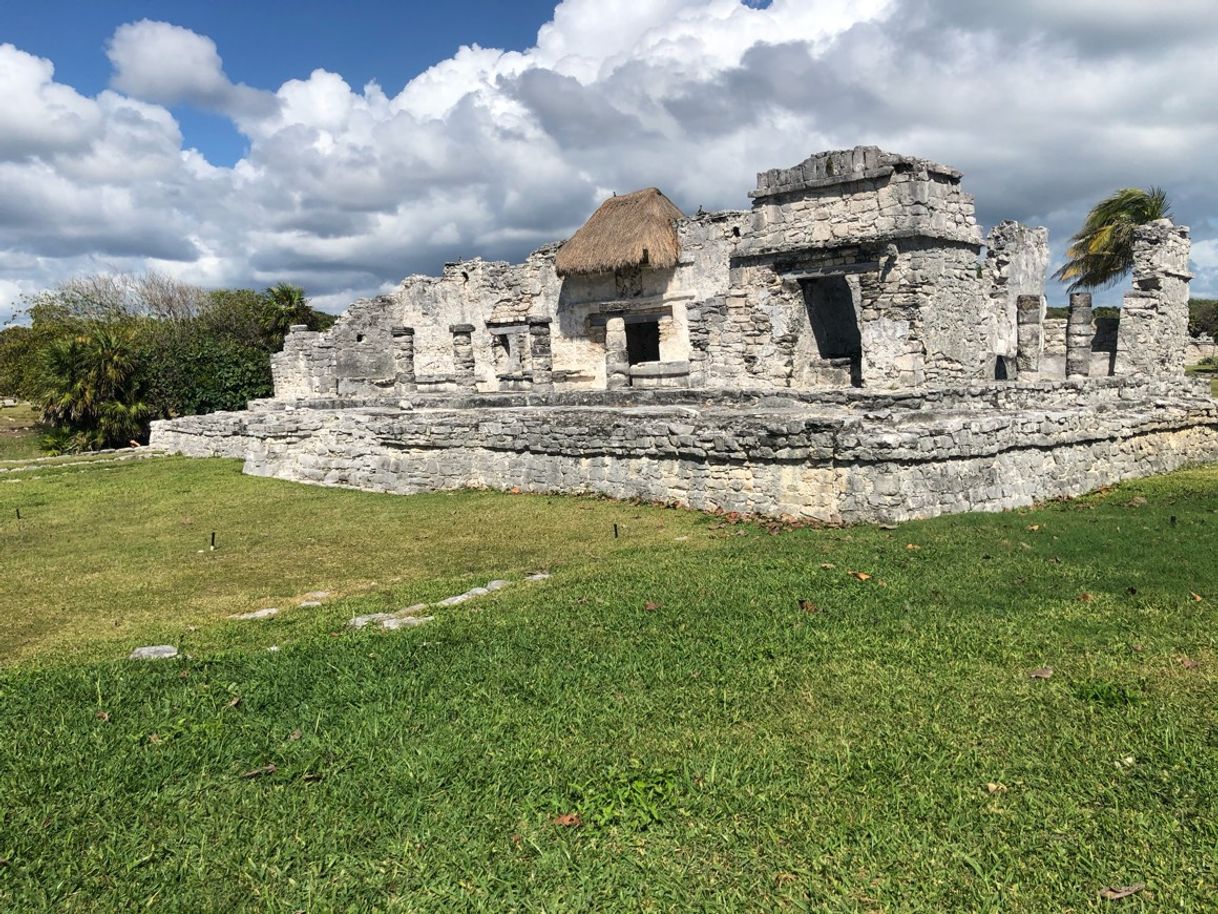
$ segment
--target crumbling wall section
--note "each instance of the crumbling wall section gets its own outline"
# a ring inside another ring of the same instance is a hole
[[[284,342],[283,350],[271,356],[272,379],[276,396],[282,399],[303,399],[337,394],[334,344],[331,338],[322,333],[309,331],[301,324],[292,327]]]
[[[1045,295],[1047,266],[1049,257],[1048,230],[1043,227],[1028,227],[1011,219],[998,224],[987,237],[984,275],[989,283],[991,351],[995,358],[1014,359],[1017,353],[1016,302],[1019,295]],[[1061,346],[1064,352],[1064,328]]]

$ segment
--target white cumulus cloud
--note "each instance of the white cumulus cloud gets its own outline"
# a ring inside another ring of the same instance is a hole
[[[234,84],[213,39],[173,24],[144,20],[119,26],[106,49],[114,69],[110,88],[91,98],[55,80],[53,63],[6,44],[0,52],[0,318],[19,294],[84,270],[155,268],[208,286],[298,281],[329,307],[459,256],[519,257],[533,246],[569,234],[606,194],[656,184],[685,209],[744,207],[757,170],[796,163],[811,152],[869,142],[963,168],[985,223],[1011,217],[1050,226],[1058,252],[1091,203],[1119,186],[1161,184],[1194,231],[1198,293],[1218,294],[1218,207],[1210,151],[1217,147],[1218,21],[1207,0],[1180,0],[1151,7],[1139,0],[978,4],[970,0],[667,0],[563,0],[527,51],[466,47],[420,74],[393,97],[375,83],[352,87],[341,74],[320,69],[276,87]],[[195,105],[227,116],[248,140],[248,153],[232,167],[216,167],[182,137],[173,108]]]

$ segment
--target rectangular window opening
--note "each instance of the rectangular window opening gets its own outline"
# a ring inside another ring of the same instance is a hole
[[[634,365],[647,362],[660,362],[660,330],[658,321],[645,321],[643,322],[631,322],[626,325],[627,351],[629,364]]]

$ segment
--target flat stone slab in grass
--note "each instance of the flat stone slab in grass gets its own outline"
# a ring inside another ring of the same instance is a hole
[[[155,645],[153,646],[145,646],[134,648],[127,659],[138,660],[148,660],[171,659],[178,655],[178,651],[177,647],[170,645]]]
[[[466,601],[510,586],[512,582],[504,580],[494,580],[483,586],[473,588],[463,593],[443,599],[435,605],[441,606],[450,606],[457,605]]]
[[[549,579],[552,576],[547,572],[536,572],[527,576],[525,580],[532,581],[540,581]]]
[[[408,616],[394,617],[379,622],[382,628],[388,630],[396,630],[402,628],[413,627],[425,624],[433,620],[433,616],[423,616],[412,615]]]
[[[323,604],[319,601],[315,600],[307,601],[298,604],[302,608],[314,608],[319,607]]]
[[[326,599],[330,596],[330,592],[324,591],[313,591],[305,594],[305,597],[310,600],[314,600],[318,601]]]
[[[258,620],[271,618],[277,615],[281,610],[277,607],[269,607],[250,612],[231,615],[230,619],[246,621],[251,620]]]
[[[371,624],[384,622],[384,621],[396,618],[395,614],[382,612],[363,615],[352,618],[348,623],[348,627],[359,629]]]

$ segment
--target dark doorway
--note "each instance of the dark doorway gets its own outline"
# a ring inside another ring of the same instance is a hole
[[[645,362],[660,362],[660,339],[659,324],[656,320],[647,322],[627,323],[626,328],[628,363],[633,365]]]
[[[996,357],[994,376],[995,380],[999,380],[1003,381],[1010,380],[1010,374],[1006,358],[1000,355]]]
[[[861,339],[852,290],[845,276],[830,276],[805,281],[803,285],[804,296],[812,331],[820,357],[824,359],[857,359],[861,357]]]

